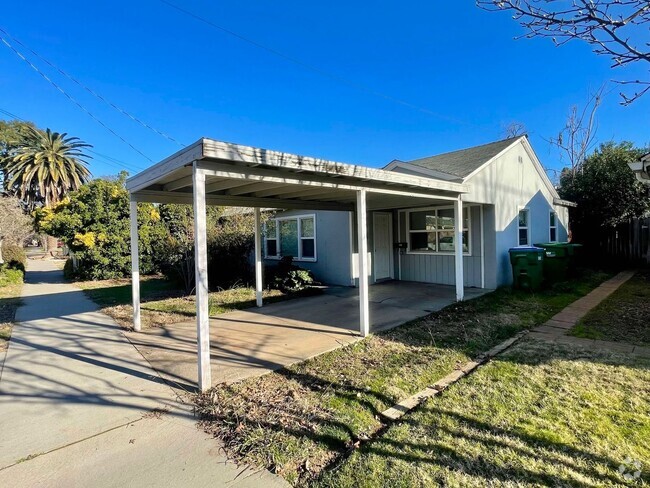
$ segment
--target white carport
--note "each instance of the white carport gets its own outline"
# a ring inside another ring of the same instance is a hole
[[[367,212],[454,202],[455,222],[462,222],[462,194],[468,191],[466,185],[437,179],[420,177],[222,142],[204,138],[129,179],[126,184],[131,200],[131,229],[134,330],[140,331],[140,311],[137,202],[172,203],[192,204],[194,210],[198,364],[199,389],[203,391],[211,387],[206,228],[206,205],[249,207],[255,208],[256,223],[255,262],[257,305],[262,306],[262,266],[260,208],[327,210],[356,212],[359,282],[360,334],[365,337],[369,332]],[[455,283],[457,300],[464,299],[462,246],[455,246]],[[462,229],[457,225],[455,231],[455,242],[462,242]]]

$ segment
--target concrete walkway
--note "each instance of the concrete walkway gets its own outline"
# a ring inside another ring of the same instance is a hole
[[[175,392],[155,372],[109,317],[97,311],[97,307],[77,288],[63,282],[62,273],[54,263],[47,261],[30,261],[23,293],[24,301],[18,312],[0,380],[0,478],[4,487],[48,487],[89,486],[97,487],[212,486],[287,486],[283,480],[267,472],[238,467],[224,458],[220,443],[196,428],[196,421],[188,407],[180,402]]]
[[[607,341],[568,336],[567,333],[590,311],[613,293],[634,275],[634,271],[624,271],[603,283],[586,295],[567,306],[545,323],[531,330],[531,337],[551,342],[581,346],[589,349],[632,354],[644,357],[650,357],[650,348],[622,342]]]

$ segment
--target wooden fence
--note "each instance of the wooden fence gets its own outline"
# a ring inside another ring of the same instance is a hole
[[[619,225],[615,228],[604,232],[601,235],[600,246],[601,254],[611,257],[619,261],[634,264],[650,264],[650,218],[638,219],[635,218]]]

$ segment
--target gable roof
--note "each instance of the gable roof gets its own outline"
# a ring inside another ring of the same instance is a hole
[[[449,174],[464,179],[518,140],[526,136],[518,136],[482,145],[409,161],[408,163],[420,167]]]

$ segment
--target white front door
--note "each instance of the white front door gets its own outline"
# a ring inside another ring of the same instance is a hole
[[[373,215],[373,251],[374,273],[375,281],[392,278],[392,215],[389,213],[383,213],[375,212]]]

